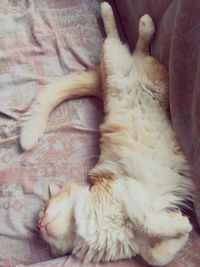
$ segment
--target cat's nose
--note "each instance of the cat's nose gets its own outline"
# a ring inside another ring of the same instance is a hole
[[[42,224],[42,220],[39,220],[38,225],[37,223],[37,228],[40,229],[44,227],[45,225]]]

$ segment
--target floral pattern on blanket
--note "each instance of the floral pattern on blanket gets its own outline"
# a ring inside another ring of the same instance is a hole
[[[39,238],[36,226],[38,212],[47,196],[48,184],[54,180],[64,182],[71,180],[85,184],[88,171],[97,161],[99,153],[98,142],[99,134],[98,127],[102,117],[102,107],[100,101],[90,98],[86,98],[65,103],[59,106],[53,113],[50,119],[48,130],[35,149],[29,152],[22,152],[17,140],[19,131],[17,122],[40,90],[43,90],[45,85],[58,78],[72,71],[78,71],[96,66],[99,62],[102,41],[102,37],[99,25],[99,1],[95,0],[4,0],[0,2],[0,219],[0,266],[5,267],[21,266],[44,267],[75,267],[84,265],[72,257],[68,256],[53,259],[45,243]],[[169,266],[198,266],[200,243],[199,237],[194,233],[186,247]],[[127,267],[132,266],[136,267],[147,266],[143,261],[137,259],[104,264],[91,264],[86,266]]]

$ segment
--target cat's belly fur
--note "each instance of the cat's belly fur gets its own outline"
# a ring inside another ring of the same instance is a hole
[[[145,181],[146,185],[150,184],[150,187],[159,189],[160,186],[169,184],[173,181],[184,182],[179,175],[179,172],[183,173],[188,171],[186,160],[181,152],[170,122],[158,100],[153,98],[151,93],[148,89],[148,81],[144,82],[141,89],[141,81],[124,77],[114,76],[108,80],[108,87],[112,89],[107,97],[106,115],[104,122],[101,126],[102,135],[101,140],[101,154],[97,166],[102,163],[108,165],[108,168],[114,169],[119,174],[134,178],[138,180]]]

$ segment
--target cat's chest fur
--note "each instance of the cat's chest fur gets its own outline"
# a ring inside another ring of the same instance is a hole
[[[158,98],[158,94],[156,94],[156,86],[148,78],[142,68],[138,66],[139,70],[138,72],[136,61],[134,67],[130,66],[125,72],[121,70],[115,71],[111,75],[107,77],[106,84],[109,89],[107,97],[107,102],[105,106],[108,121],[115,121],[115,123],[121,124],[124,129],[128,129],[132,133],[136,134],[136,140],[138,136],[144,135],[154,133],[154,137],[156,131],[158,132],[162,130],[164,126],[168,127],[168,121],[166,115],[163,111]],[[125,120],[124,119],[126,116],[126,125],[124,124]]]
[[[125,72],[117,70],[111,75],[107,77],[106,84],[109,90],[105,107],[106,111],[106,114],[104,122],[101,127],[103,140],[107,140],[106,145],[110,146],[110,151],[116,155],[117,151],[116,147],[122,146],[126,149],[129,160],[136,154],[142,154],[146,151],[145,156],[152,158],[154,154],[152,150],[162,151],[166,154],[170,154],[173,153],[175,141],[173,132],[166,114],[160,104],[158,96],[156,93],[156,87],[148,78],[140,65],[140,71],[138,71],[135,63],[135,67],[131,67]],[[119,158],[121,158],[122,153],[118,152]],[[126,158],[123,154],[123,159]]]
[[[122,204],[118,202],[114,202],[110,199],[111,202],[109,206],[105,201],[105,205],[101,203],[98,208],[98,204],[93,205],[81,202],[77,203],[76,208],[75,214],[76,220],[76,236],[73,253],[76,257],[87,262],[92,261],[107,261],[126,258],[129,258],[137,254],[139,249],[135,239],[136,238],[133,224],[127,216],[123,208]]]
[[[156,93],[156,85],[151,82],[145,74],[143,63],[139,63],[128,69],[124,72],[121,70],[115,70],[111,75],[107,77],[106,84],[109,90],[105,106],[106,110],[106,114],[104,122],[101,127],[102,135],[102,146],[101,144],[102,153],[99,163],[103,162],[107,164],[109,170],[113,171],[114,165],[114,171],[123,175],[130,177],[140,177],[141,180],[147,181],[151,180],[152,185],[156,188],[167,183],[171,174],[163,175],[159,179],[163,167],[165,172],[173,170],[177,165],[182,166],[184,162],[183,156],[178,154],[178,148],[174,133],[167,116],[163,109]],[[154,180],[158,180],[159,184],[154,183]],[[142,171],[148,168],[148,172]],[[141,170],[139,174],[137,170]]]

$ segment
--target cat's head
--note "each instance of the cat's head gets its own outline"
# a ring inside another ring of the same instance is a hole
[[[75,184],[69,183],[64,186],[54,181],[49,187],[49,199],[41,210],[39,214],[39,218],[37,226],[42,237],[48,244],[50,248],[54,255],[58,256],[59,255],[63,255],[70,252],[73,248],[74,239],[75,235],[74,230],[75,225],[74,222],[74,208],[77,191],[77,187]]]

